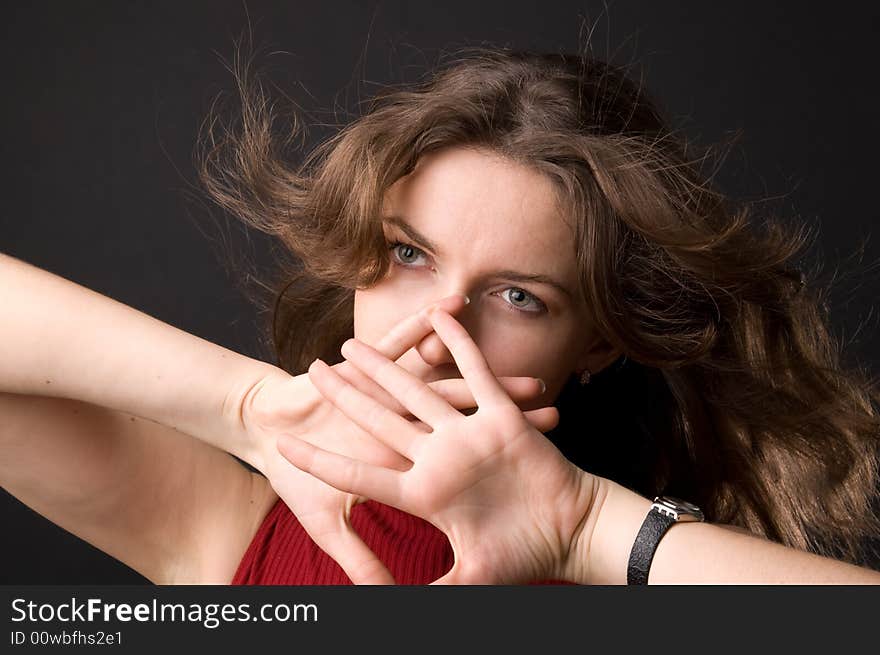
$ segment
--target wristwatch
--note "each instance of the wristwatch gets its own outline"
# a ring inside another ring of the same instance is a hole
[[[629,559],[627,573],[627,585],[646,585],[648,581],[648,575],[653,557],[660,540],[669,528],[676,522],[685,522],[704,521],[704,514],[697,505],[668,496],[657,496],[654,501],[636,537]]]

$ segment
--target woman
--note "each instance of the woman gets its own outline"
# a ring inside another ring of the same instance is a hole
[[[4,258],[4,281],[17,312],[4,324],[3,409],[15,418],[4,429],[3,486],[36,510],[158,582],[334,582],[333,558],[354,582],[457,582],[623,582],[637,531],[654,495],[673,494],[699,504],[710,524],[674,528],[659,544],[649,581],[878,581],[877,573],[803,551],[860,563],[862,539],[880,532],[871,505],[877,482],[877,393],[860,372],[842,370],[818,300],[793,264],[807,239],[771,221],[761,230],[712,190],[639,88],[610,66],[580,58],[483,50],[464,55],[423,86],[378,97],[376,105],[292,172],[277,156],[265,97],[242,76],[246,107],[239,136],[210,144],[203,176],[214,199],[249,223],[278,237],[298,259],[301,267],[281,274],[273,328],[279,367],[241,357],[17,262]],[[62,326],[48,321],[50,306],[77,316],[74,349]],[[249,473],[220,449],[251,463],[265,477]],[[340,492],[291,466],[291,462],[346,491]],[[430,524],[392,509],[390,503],[430,520]],[[547,432],[567,460],[539,432]]]

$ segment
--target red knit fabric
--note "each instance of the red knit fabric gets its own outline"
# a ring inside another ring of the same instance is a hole
[[[351,581],[338,564],[318,547],[305,531],[285,503],[279,499],[265,518],[245,554],[232,581],[232,585],[351,585]],[[352,508],[351,520],[353,528],[387,567],[398,584],[427,584],[446,573],[453,565],[453,554],[446,536],[431,524],[421,519],[375,501],[367,501]]]
[[[231,584],[236,585],[351,585],[351,581],[338,564],[319,548],[308,535],[285,503],[279,499],[266,516],[240,562]],[[375,501],[367,501],[352,508],[351,524],[364,541],[388,568],[397,583],[403,585],[423,585],[432,582],[450,570],[454,561],[453,552],[446,536],[431,524],[419,518]],[[559,584],[553,580],[544,584]]]

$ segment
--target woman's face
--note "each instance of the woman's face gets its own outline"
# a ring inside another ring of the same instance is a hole
[[[613,360],[616,354],[592,334],[589,312],[579,290],[573,233],[559,213],[551,180],[538,172],[484,150],[451,147],[422,157],[412,173],[396,182],[385,195],[382,218],[391,261],[389,274],[374,286],[354,293],[354,336],[368,344],[376,344],[394,325],[428,304],[452,294],[466,294],[471,301],[455,316],[475,341],[496,376],[532,376],[544,379],[548,390],[525,409],[551,404],[572,372],[585,368],[595,373]],[[425,381],[461,376],[450,353],[434,333],[404,354],[398,363]]]

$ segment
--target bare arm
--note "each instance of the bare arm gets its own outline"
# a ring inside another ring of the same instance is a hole
[[[0,483],[8,492],[51,521],[133,568],[154,583],[228,583],[258,524],[274,497],[264,478],[251,473],[224,452],[160,424],[95,405],[73,400],[0,393]]]
[[[263,509],[273,494],[263,478],[252,475],[218,446],[252,463],[256,455],[232,409],[240,405],[236,397],[273,368],[188,334],[104,296],[8,256],[0,255],[0,472],[0,485],[38,512],[157,582],[227,582]]]
[[[185,332],[105,296],[9,256],[0,255],[0,392],[68,398],[92,403],[161,423],[213,444],[251,463],[255,456],[243,430],[235,433],[240,399],[252,385],[274,368]]]
[[[660,541],[651,564],[649,584],[880,584],[880,572],[787,547],[727,526],[691,522],[674,524]],[[579,580],[593,584],[626,584],[627,563],[631,548],[643,520],[651,505],[651,501],[610,480],[602,479],[594,507],[595,523],[586,526],[593,536],[582,542],[573,561],[589,562],[589,570],[582,569],[574,574]]]

